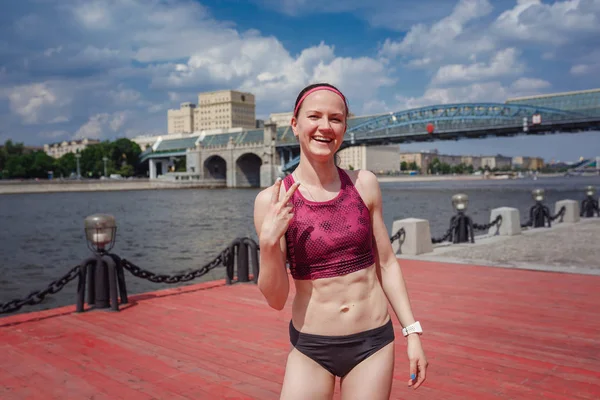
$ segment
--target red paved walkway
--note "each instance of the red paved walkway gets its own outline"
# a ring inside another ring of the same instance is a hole
[[[269,309],[256,287],[250,284],[228,287],[213,283],[131,297],[133,303],[119,313],[100,311],[75,314],[72,307],[0,318],[0,399],[215,399],[226,398],[249,399],[277,399],[289,347],[287,325],[291,315],[289,304],[282,313]],[[408,372],[404,342],[395,319],[398,342],[393,399],[600,399],[600,277],[409,261],[402,262],[415,313],[426,331],[423,341],[430,363],[426,384],[415,391],[406,387]]]

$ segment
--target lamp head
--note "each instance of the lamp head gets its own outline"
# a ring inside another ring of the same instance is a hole
[[[587,186],[585,190],[587,196],[594,197],[596,193],[596,189],[592,186]]]
[[[468,196],[465,194],[460,193],[453,196],[452,197],[452,203],[455,209],[460,212],[464,212],[466,210],[468,203]]]
[[[96,254],[101,254],[110,251],[114,245],[116,237],[116,230],[117,228],[115,219],[112,215],[104,214],[95,214],[87,217],[84,222],[87,242],[89,248]]]
[[[544,199],[545,192],[544,189],[537,188],[539,189],[534,189],[532,192],[532,196],[535,201],[538,202],[542,202]]]

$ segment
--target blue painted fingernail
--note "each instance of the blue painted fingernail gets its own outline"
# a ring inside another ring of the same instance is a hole
[[[416,377],[416,374],[412,373],[414,374],[410,374],[412,375],[410,376],[413,381]]]

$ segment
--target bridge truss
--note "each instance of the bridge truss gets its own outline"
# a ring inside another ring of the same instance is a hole
[[[524,118],[528,126],[533,123],[533,117],[537,116],[539,124],[546,124],[558,121],[565,121],[586,118],[585,115],[573,112],[547,108],[522,105],[489,103],[466,103],[460,104],[437,105],[402,111],[372,118],[348,129],[347,134],[354,135],[355,139],[386,135],[409,135],[428,134],[427,125],[432,123],[434,130],[432,134],[457,133],[491,128],[514,127],[523,127]]]
[[[600,125],[600,113],[596,116],[576,112],[550,108],[517,104],[489,103],[462,103],[430,106],[385,114],[362,120],[356,124],[349,124],[342,148],[358,144],[389,144],[416,141],[455,140],[462,138],[471,138],[495,136],[512,136],[522,134],[539,134],[598,129]],[[300,157],[296,157],[283,167],[286,172],[296,167]],[[297,146],[297,143],[280,143],[278,147]]]

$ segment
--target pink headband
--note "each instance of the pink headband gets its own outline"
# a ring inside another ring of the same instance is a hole
[[[333,92],[337,94],[343,99],[345,104],[345,98],[342,93],[334,88],[327,86],[318,86],[309,90],[302,96],[293,112],[294,117],[297,113],[301,105],[307,96],[316,91],[323,90],[327,90]]]

